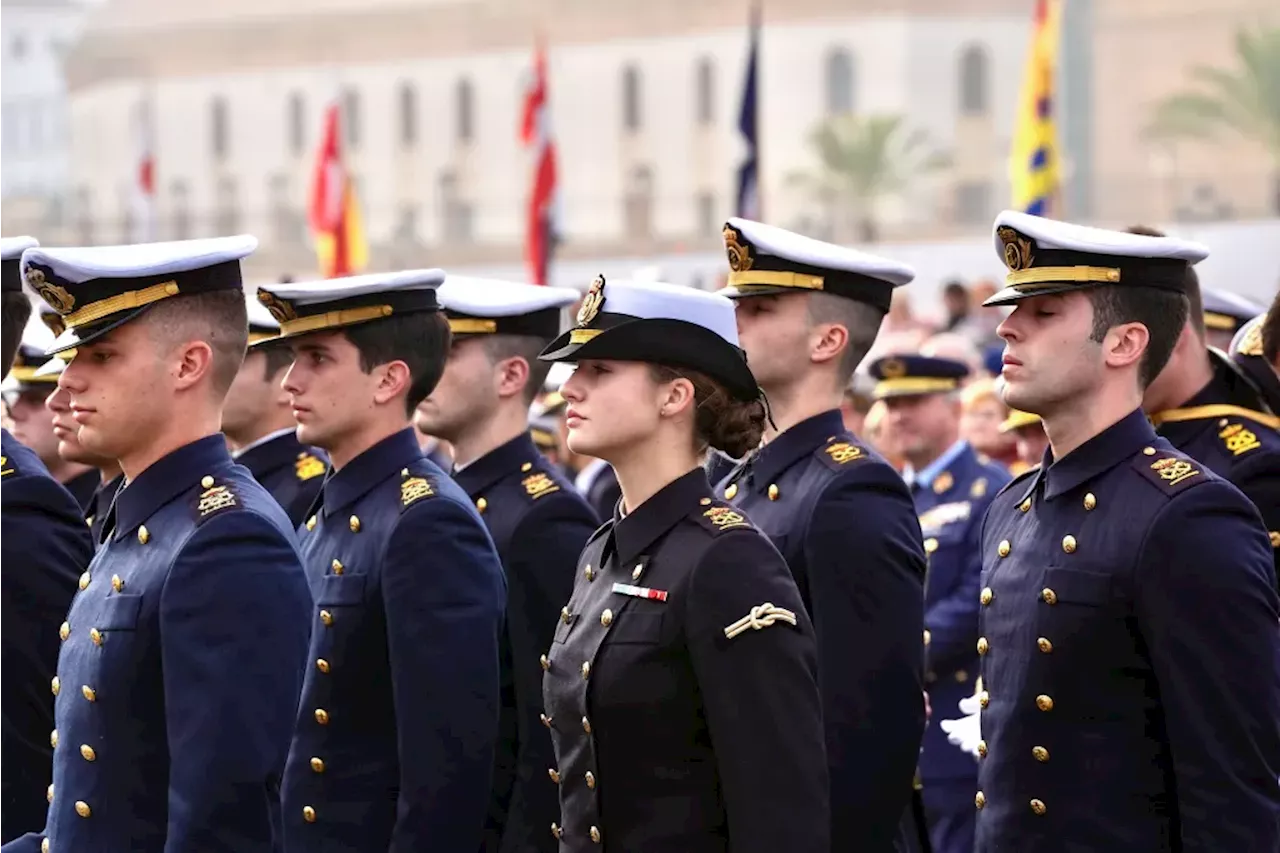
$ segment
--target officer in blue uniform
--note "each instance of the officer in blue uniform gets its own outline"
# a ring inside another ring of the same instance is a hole
[[[539,655],[550,647],[562,607],[572,593],[579,555],[599,520],[569,481],[535,449],[527,424],[528,406],[551,365],[536,356],[559,333],[561,309],[579,299],[577,290],[448,276],[438,294],[452,333],[451,354],[440,383],[415,411],[415,424],[422,431],[451,443],[455,458],[454,479],[474,503],[494,541],[506,575],[508,594],[502,649],[502,718],[484,848],[491,853],[556,849],[556,841],[546,828],[559,817],[556,787],[548,783],[547,769],[555,765],[549,733],[540,721],[544,716]]]
[[[1203,311],[1204,337],[1210,346],[1223,351],[1227,350],[1233,337],[1244,324],[1264,310],[1263,306],[1244,296],[1231,292],[1203,286],[1199,291]],[[1161,236],[1160,232],[1145,228],[1133,228],[1130,233],[1148,234],[1152,236]]]
[[[925,587],[925,680],[932,707],[951,712],[962,699],[973,694],[978,670],[977,640],[981,561],[980,524],[997,491],[1011,479],[1004,468],[977,453],[959,434],[959,382],[970,373],[964,362],[904,354],[877,359],[868,370],[877,381],[872,396],[887,405],[885,428],[892,433],[908,464],[904,473],[919,516],[928,563]],[[951,746],[941,728],[932,724],[925,729],[919,769],[932,849],[936,853],[969,853],[973,848],[974,822],[973,795],[978,783],[975,759]]]
[[[1255,318],[1244,325],[1233,339],[1229,351],[1230,360],[1251,382],[1257,390],[1262,401],[1270,412],[1280,415],[1280,358],[1277,353],[1280,343],[1280,298],[1268,312]]]
[[[76,578],[88,564],[93,550],[73,497],[51,476],[34,452],[18,443],[6,429],[0,431],[0,561],[5,569],[0,574],[3,601],[0,682],[2,732],[0,736],[0,841],[6,842],[26,832],[36,831],[43,825],[47,806],[43,792],[50,782],[52,754],[47,735],[53,726],[53,700],[46,691],[55,672],[58,652],[56,632],[75,591]],[[22,288],[19,264],[22,250],[38,245],[32,238],[6,238],[0,241],[0,278],[2,285],[3,372],[9,373],[32,307]]]
[[[410,420],[414,408],[434,389],[449,355],[449,331],[435,297],[442,270],[417,271],[267,286],[257,295],[275,316],[295,358],[283,382],[298,424],[298,439],[326,450],[334,468],[298,536],[315,599],[310,656],[283,788],[285,852],[421,850],[475,851],[479,849],[489,796],[499,715],[499,650],[506,596],[502,567],[478,511],[462,489],[423,455]]]
[[[914,272],[901,264],[810,239],[755,222],[733,219],[723,229],[730,266],[726,295],[735,300],[739,331],[751,368],[770,403],[774,427],[765,430],[765,443],[722,483],[719,491],[771,537],[793,572],[816,629],[832,794],[833,850],[891,850],[909,800],[924,726],[923,673],[923,583],[926,563],[916,511],[903,480],[889,464],[844,429],[839,403],[854,371],[874,341],[895,287],[911,281]]]
[[[1002,324],[1004,396],[1011,407],[1040,414],[1051,444],[1043,465],[1015,480],[995,498],[984,523],[979,654],[982,660],[977,847],[979,852],[1041,850],[1275,850],[1280,844],[1280,735],[1279,606],[1273,585],[1271,550],[1258,512],[1239,490],[1156,434],[1139,408],[1144,388],[1163,366],[1185,322],[1187,267],[1208,254],[1200,245],[1169,238],[1127,235],[1007,211],[996,219],[995,244],[1009,269],[1006,287],[985,304],[1016,306]]]
[[[249,337],[248,351],[224,407],[222,427],[235,449],[233,455],[238,463],[248,468],[258,482],[265,487],[285,510],[295,528],[302,524],[320,490],[327,468],[327,460],[320,450],[302,444],[296,437],[296,427],[286,394],[280,387],[282,377],[292,361],[292,355],[286,344],[279,340],[279,325],[255,296],[248,298]]]
[[[62,315],[67,327],[49,352],[78,351],[58,379],[69,395],[81,443],[100,456],[117,458],[128,479],[112,508],[106,541],[79,580],[77,593],[59,629],[62,649],[51,687],[55,700],[53,775],[45,831],[15,841],[6,851],[271,851],[277,795],[304,666],[310,599],[292,531],[276,503],[230,457],[218,428],[222,399],[243,355],[246,327],[239,261],[257,246],[252,236],[129,247],[27,250],[22,257],[26,283]]]

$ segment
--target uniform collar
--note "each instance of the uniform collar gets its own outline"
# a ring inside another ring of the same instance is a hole
[[[1138,453],[1141,448],[1157,441],[1158,436],[1140,408],[1131,413],[1093,437],[1061,459],[1054,462],[1051,449],[1046,449],[1043,463],[1023,498],[1029,496],[1041,479],[1045,481],[1045,498],[1049,500],[1068,492]]]
[[[296,460],[299,449],[303,447],[297,439],[295,429],[286,429],[269,435],[247,445],[232,456],[234,460],[257,474],[292,463]]]
[[[323,510],[326,517],[356,502],[382,481],[396,474],[408,465],[425,460],[412,427],[407,427],[380,441],[357,456],[341,469],[330,475],[322,487]]]
[[[711,498],[711,490],[704,470],[699,466],[665,486],[649,499],[623,517],[619,517],[620,509],[615,513],[612,532],[618,562],[625,564],[637,558],[659,538],[700,506],[700,500]]]
[[[1259,411],[1260,401],[1257,392],[1233,366],[1220,358],[1211,355],[1212,377],[1196,394],[1176,408],[1153,414],[1151,418],[1159,434],[1179,446],[1192,439],[1202,430],[1224,418],[1252,417],[1267,422],[1267,413]]]
[[[809,418],[789,428],[761,447],[752,459],[748,457],[757,488],[767,488],[784,471],[801,458],[810,454],[833,437],[846,432],[839,409],[832,409]]]
[[[218,468],[228,466],[232,461],[223,435],[217,432],[176,449],[153,464],[121,488],[115,500],[115,516],[114,539],[119,540],[131,533],[159,509],[178,495],[198,485],[203,477]]]
[[[938,457],[918,473],[909,468],[904,472],[903,476],[909,486],[918,486],[922,488],[931,488],[937,477],[949,468],[969,447],[968,443],[963,439],[959,439],[949,447]]]
[[[232,453],[233,458],[240,461],[243,456],[250,453],[260,447],[267,445],[276,439],[281,438],[287,435],[293,435],[296,439],[296,427],[286,427],[267,434],[245,445]]]
[[[467,493],[470,497],[475,498],[506,476],[522,470],[522,466],[536,464],[540,456],[527,431],[473,461],[461,469],[454,472],[454,479]]]

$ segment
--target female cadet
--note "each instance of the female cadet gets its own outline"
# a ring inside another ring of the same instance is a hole
[[[558,766],[549,769],[550,783],[558,785],[562,819],[550,827],[564,851],[758,851],[804,853],[828,850],[829,795],[816,672],[815,636],[788,568],[769,540],[735,509],[713,497],[700,462],[708,446],[740,458],[759,443],[765,419],[764,404],[738,344],[733,306],[723,297],[681,287],[652,283],[608,283],[597,277],[581,306],[576,327],[548,345],[541,358],[578,364],[563,388],[570,449],[612,463],[623,493],[613,519],[593,535],[579,561],[575,590],[561,617],[551,650],[543,657],[545,706]]]

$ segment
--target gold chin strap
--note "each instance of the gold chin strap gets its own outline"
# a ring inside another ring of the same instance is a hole
[[[570,344],[583,344],[593,339],[602,333],[603,330],[582,328],[584,329],[575,329],[570,332]]]
[[[1118,283],[1121,279],[1121,269],[1086,266],[1073,266],[1071,267],[1042,267],[1011,271],[1006,275],[1006,283],[1023,293],[1040,289],[1029,285],[1053,285],[1065,283]]]
[[[899,377],[879,381],[873,391],[873,396],[877,398],[896,394],[925,393],[935,393],[955,390],[958,386],[958,380],[949,378],[929,377]]]
[[[449,318],[450,331],[456,334],[491,334],[497,332],[497,321],[491,319],[469,318]]]
[[[781,271],[753,270],[731,271],[728,276],[727,285],[746,292],[752,287],[782,287],[820,291],[824,289],[824,277],[813,275]]]
[[[346,309],[336,310],[285,321],[281,323],[281,337],[291,337],[314,331],[345,326],[391,316],[394,309],[389,305],[375,305]]]
[[[147,305],[178,294],[179,287],[176,281],[170,281],[139,290],[126,292],[87,304],[82,308],[63,316],[64,326],[73,327],[86,325],[120,312]]]

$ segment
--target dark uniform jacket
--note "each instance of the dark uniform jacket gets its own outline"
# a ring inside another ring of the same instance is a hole
[[[833,850],[892,850],[899,822],[910,799],[924,725],[923,688],[923,586],[925,559],[919,522],[906,485],[896,471],[844,429],[838,410],[831,410],[802,422],[780,434],[737,468],[723,486],[722,494],[745,512],[786,558],[816,629],[832,798]]]
[[[48,805],[44,796],[52,774],[49,732],[53,727],[53,699],[48,690],[56,669],[58,650],[57,630],[76,590],[76,579],[93,557],[89,534],[71,495],[53,479],[35,454],[3,430],[0,463],[0,532],[3,641],[1,663],[3,705],[0,762],[3,793],[0,799],[0,840],[7,841],[27,832],[38,831],[44,824]]]
[[[612,466],[602,460],[594,460],[575,477],[575,485],[583,495],[589,505],[599,518],[611,518],[622,493]]]
[[[566,479],[538,453],[526,432],[455,473],[454,478],[476,505],[496,545],[507,578],[507,615],[502,647],[502,721],[485,842],[487,851],[555,850],[556,842],[546,829],[559,815],[555,786],[548,784],[547,769],[555,764],[549,734],[539,721],[543,713],[542,674],[537,657],[550,646],[560,611],[572,593],[579,554],[598,525],[594,513]]]
[[[213,435],[179,448],[151,465],[118,494],[107,540],[80,578],[77,594],[58,633],[63,641],[53,688],[57,729],[49,736],[55,748],[45,839],[50,850],[81,853],[247,851],[272,851],[279,786],[305,660],[310,601],[300,560],[286,518],[272,499],[227,452],[223,435]],[[39,849],[38,836],[27,835],[11,849]]]
[[[499,714],[499,645],[506,595],[502,569],[491,540],[471,501],[439,468],[425,459],[410,428],[376,443],[326,480],[314,512],[298,535],[315,602],[309,659],[283,791],[285,850],[305,853],[332,851],[474,851],[479,848],[489,795]]]
[[[1135,411],[1057,461],[1047,451],[1044,466],[1014,481],[996,498],[985,520],[981,631],[982,681],[977,851],[1275,851],[1280,843],[1280,736],[1276,723],[1280,701],[1280,608],[1272,582],[1271,550],[1256,510],[1237,489],[1157,436],[1141,411]]]
[[[104,528],[108,519],[111,506],[124,482],[124,474],[119,474],[107,483],[100,482],[89,503],[84,509],[85,521],[88,525],[95,548],[103,544],[103,538]]]
[[[295,433],[290,431],[257,445],[251,446],[237,455],[236,461],[248,468],[258,482],[265,487],[284,509],[295,529],[303,523],[323,484],[328,462],[320,452],[298,441]]]
[[[66,489],[70,492],[83,511],[88,509],[97,490],[101,483],[100,473],[95,469],[90,469],[74,477],[63,484]]]
[[[563,611],[550,649],[542,658],[547,719],[557,755],[546,784],[558,787],[562,817],[549,828],[563,851],[612,851],[814,853],[829,851],[829,803],[812,628],[791,575],[773,547],[739,512],[712,499],[704,471],[700,467],[669,484],[629,514],[602,527],[581,555],[573,597]]]
[[[1159,433],[1181,451],[1193,457],[1215,473],[1237,486],[1257,506],[1269,533],[1277,580],[1280,585],[1280,434],[1275,427],[1280,421],[1273,415],[1260,410],[1263,405],[1256,390],[1229,365],[1214,357],[1215,375],[1209,384],[1179,408],[1151,415]]]

